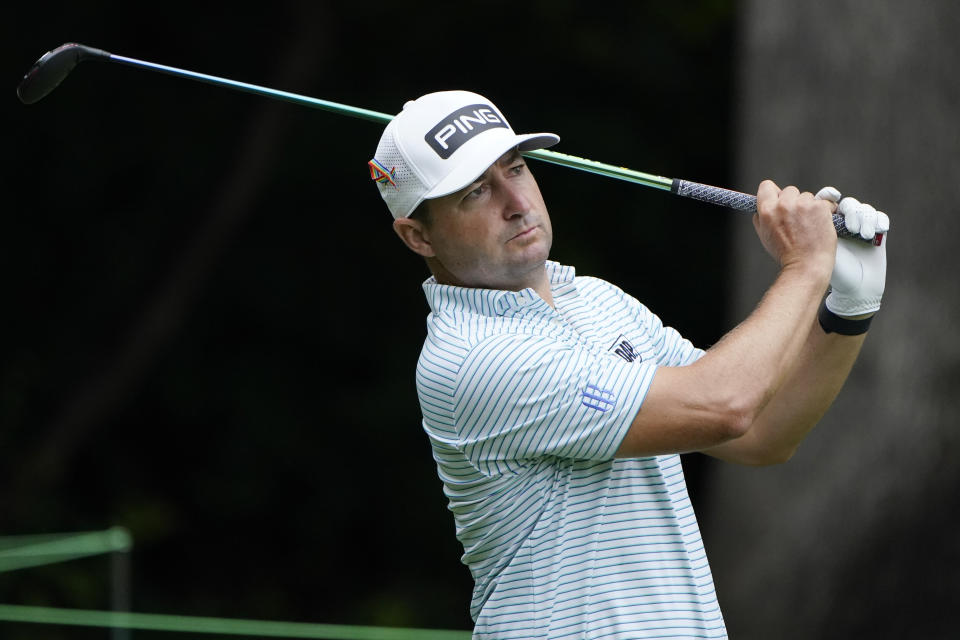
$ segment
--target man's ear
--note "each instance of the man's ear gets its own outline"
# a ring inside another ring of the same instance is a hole
[[[394,220],[393,229],[407,247],[416,253],[426,258],[432,257],[435,255],[426,229],[420,221],[409,218],[400,218]]]

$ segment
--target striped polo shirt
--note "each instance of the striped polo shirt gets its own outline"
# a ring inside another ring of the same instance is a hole
[[[555,309],[530,289],[517,292],[446,286],[430,278],[423,285],[431,311],[416,376],[423,421],[464,552],[462,559],[476,581],[471,606],[475,638],[617,638],[724,638],[726,634],[711,574],[677,455],[614,460],[614,455],[642,403],[658,365],[681,366],[695,361],[702,353],[625,292],[598,278],[576,277],[573,267],[547,262]]]

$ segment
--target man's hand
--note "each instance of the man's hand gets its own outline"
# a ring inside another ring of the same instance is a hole
[[[844,216],[847,229],[865,239],[872,239],[877,233],[885,235],[879,247],[854,238],[840,238],[837,245],[835,265],[831,279],[831,291],[825,300],[826,308],[836,315],[848,317],[874,313],[879,309],[885,286],[887,233],[891,225],[888,216],[869,205],[850,197],[841,199],[840,192],[832,187],[825,187],[817,193],[816,198],[838,204],[837,211]]]
[[[789,186],[781,190],[776,184],[766,179],[759,185],[757,197],[757,212],[754,216],[753,222],[763,246],[783,269],[794,266],[813,267],[824,272],[824,277],[832,269],[836,250],[837,236],[832,224],[833,203],[818,198],[808,192],[801,193],[796,187]]]

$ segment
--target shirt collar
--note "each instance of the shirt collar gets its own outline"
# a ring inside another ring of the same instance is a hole
[[[439,284],[432,275],[422,285],[430,308],[435,313],[440,313],[453,311],[470,312],[491,316],[502,316],[514,310],[544,302],[532,288],[515,291],[461,287]],[[555,302],[560,298],[575,292],[575,268],[548,260],[545,264]]]

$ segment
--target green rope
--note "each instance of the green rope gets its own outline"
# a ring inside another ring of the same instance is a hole
[[[162,631],[238,635],[249,636],[322,639],[329,640],[469,640],[471,633],[466,631],[341,625],[166,615],[43,607],[0,604],[0,621],[55,624]]]
[[[0,537],[0,572],[28,567],[54,563],[78,558],[115,552],[127,552],[132,546],[132,539],[129,532],[123,527],[114,527],[104,531],[62,534],[43,534],[27,536],[16,536]]]

